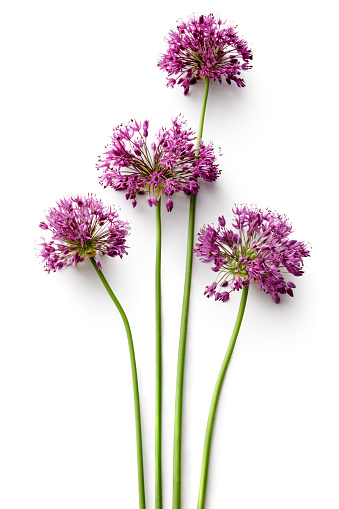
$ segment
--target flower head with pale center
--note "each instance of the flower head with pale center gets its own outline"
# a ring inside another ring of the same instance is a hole
[[[198,177],[210,182],[218,178],[219,172],[212,144],[206,145],[201,139],[199,143],[199,152],[195,148],[194,143],[196,139],[195,133],[186,126],[186,122],[177,116],[169,129],[162,128],[156,136],[156,142],[152,142],[149,148],[147,141],[149,123],[146,119],[142,124],[132,120],[127,126],[118,126],[114,131],[106,152],[99,158],[98,169],[104,172],[100,177],[100,183],[106,187],[111,187],[116,190],[126,190],[126,199],[130,199],[135,207],[137,194],[148,193],[148,202],[150,206],[157,205],[159,197],[163,194],[167,196],[166,208],[170,212],[173,207],[172,195],[180,191],[197,194],[199,190]]]
[[[70,265],[75,266],[87,257],[92,258],[97,254],[113,257],[127,254],[125,242],[128,234],[128,223],[120,220],[117,211],[104,205],[101,200],[96,198],[92,193],[85,197],[77,196],[61,199],[54,208],[50,208],[46,217],[46,221],[39,224],[43,230],[48,230],[51,234],[51,241],[42,240],[40,254],[44,261],[45,269],[48,273]],[[97,260],[97,266],[101,268],[100,264]]]
[[[187,94],[191,85],[195,84],[198,79],[207,77],[222,83],[223,76],[227,83],[235,82],[240,87],[245,87],[245,82],[240,76],[242,72],[251,69],[252,52],[249,48],[247,42],[239,37],[236,26],[227,26],[227,22],[216,18],[211,14],[207,16],[192,17],[186,22],[182,22],[177,26],[177,30],[172,30],[167,37],[168,50],[161,57],[157,66],[168,73],[168,86],[173,87],[176,83],[184,88],[184,94]]]
[[[256,282],[259,289],[271,295],[275,303],[279,303],[281,294],[287,294],[292,296],[295,285],[292,281],[285,281],[283,273],[289,273],[295,276],[301,276],[303,272],[303,258],[311,255],[305,243],[288,238],[292,232],[292,226],[286,218],[268,210],[264,211],[244,205],[234,207],[233,212],[235,216],[232,225],[236,232],[226,228],[226,222],[223,216],[219,218],[217,227],[210,225],[204,226],[198,235],[198,241],[194,250],[199,258],[205,262],[214,261],[212,270],[217,273],[217,279],[211,285],[206,287],[205,294],[209,297],[213,296],[215,300],[228,301],[230,292],[249,285],[251,281]],[[225,291],[226,286],[231,291]]]

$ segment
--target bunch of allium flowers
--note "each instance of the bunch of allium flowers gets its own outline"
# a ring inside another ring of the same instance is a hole
[[[149,206],[157,205],[159,197],[163,194],[167,196],[166,207],[169,212],[173,207],[172,195],[180,191],[197,194],[199,190],[198,177],[208,181],[214,181],[220,173],[217,166],[212,144],[205,145],[200,139],[198,156],[194,144],[197,135],[186,126],[186,122],[179,116],[173,119],[171,127],[167,129],[161,128],[156,137],[157,141],[151,143],[150,148],[147,144],[149,121],[145,120],[142,124],[132,120],[128,125],[115,128],[107,151],[99,158],[98,169],[103,171],[100,181],[105,187],[109,186],[117,190],[126,190],[126,199],[131,199],[135,207],[137,194],[147,192]]]
[[[241,72],[251,68],[249,61],[252,60],[252,52],[249,48],[247,42],[239,37],[235,26],[226,26],[226,22],[216,18],[211,14],[207,16],[191,17],[188,22],[182,22],[177,26],[177,30],[172,30],[167,37],[168,49],[161,57],[158,63],[159,68],[168,73],[168,86],[181,85],[184,89],[184,94],[187,94],[191,85],[195,84],[198,79],[207,77],[222,83],[222,76],[229,85],[233,80],[240,88],[245,86],[244,80],[240,76]]]
[[[259,289],[271,295],[275,303],[279,303],[281,294],[287,294],[292,296],[295,285],[292,281],[285,281],[283,273],[289,273],[295,276],[302,276],[303,258],[310,256],[306,243],[288,239],[292,231],[292,226],[286,218],[268,210],[264,211],[246,206],[235,206],[233,210],[235,217],[232,225],[237,232],[227,229],[224,217],[219,217],[217,228],[211,225],[204,226],[199,233],[195,251],[198,257],[205,262],[214,261],[213,271],[217,272],[217,280],[210,286],[206,286],[205,294],[209,297],[214,296],[215,300],[228,301],[229,293],[249,285],[251,281],[256,282]],[[229,287],[230,291],[225,291],[225,287]]]
[[[49,230],[52,235],[50,241],[42,240],[40,254],[44,260],[45,269],[49,273],[70,265],[75,266],[86,258],[94,258],[96,254],[107,255],[111,257],[127,255],[125,242],[128,231],[128,223],[120,220],[117,211],[104,205],[96,196],[90,193],[87,197],[75,196],[68,198],[61,199],[54,208],[49,209],[46,218],[46,222],[41,222],[40,227],[44,230]],[[96,261],[100,269],[100,262]]]

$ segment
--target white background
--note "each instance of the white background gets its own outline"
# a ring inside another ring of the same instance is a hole
[[[295,228],[294,238],[312,243],[312,256],[305,262],[305,275],[298,279],[294,298],[284,297],[279,305],[251,286],[245,317],[221,395],[213,437],[206,508],[259,509],[339,508],[338,465],[339,460],[337,286],[337,125],[338,121],[336,17],[329,0],[314,3],[305,0],[274,2],[268,0],[159,2],[56,1],[13,2],[1,12],[1,112],[2,234],[0,380],[0,505],[2,509],[101,509],[138,507],[133,399],[127,343],[122,322],[89,262],[48,275],[36,256],[36,245],[44,232],[37,227],[49,207],[66,194],[94,192],[105,202],[121,207],[121,217],[130,221],[129,256],[122,259],[102,259],[103,271],[128,314],[134,337],[141,395],[147,501],[149,508],[154,507],[154,274],[155,213],[140,196],[135,210],[121,193],[100,188],[95,164],[114,127],[133,118],[150,120],[150,134],[169,123],[172,116],[182,113],[192,128],[197,129],[204,83],[195,84],[186,98],[180,88],[166,89],[166,76],[155,66],[160,53],[165,50],[164,37],[181,16],[213,12],[236,23],[254,51],[253,69],[245,74],[246,87],[211,84],[203,137],[222,149],[221,176],[215,184],[202,185],[197,202],[196,229],[224,214],[230,220],[233,202],[253,204],[287,214]],[[237,312],[240,294],[234,294],[227,304],[211,301],[203,296],[204,287],[214,280],[209,266],[194,260],[185,381],[183,440],[183,509],[196,508],[204,433],[211,395]],[[176,364],[186,244],[188,196],[175,196],[173,213],[163,212],[163,480],[164,509],[171,508],[173,419]]]

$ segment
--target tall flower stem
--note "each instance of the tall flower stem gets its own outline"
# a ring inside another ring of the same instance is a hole
[[[201,473],[199,492],[197,509],[204,509],[207,482],[208,470],[212,435],[216,411],[221,390],[224,379],[235,345],[242,321],[247,300],[249,286],[244,286],[242,292],[238,313],[231,338],[219,373],[216,383],[211,403],[206,430],[203,454]]]
[[[98,269],[94,258],[90,258],[90,261],[108,293],[118,310],[125,326],[127,337],[130,356],[133,386],[134,402],[136,437],[137,454],[138,476],[139,504],[139,509],[145,509],[146,507],[145,499],[144,476],[142,442],[140,407],[136,362],[132,337],[130,326],[126,315],[121,305],[109,285],[101,270]]]
[[[155,509],[162,509],[162,459],[161,436],[161,428],[162,418],[161,414],[162,406],[162,354],[161,331],[161,196],[158,201],[158,205],[155,207],[156,211],[156,249],[155,272],[155,326],[156,348],[156,383],[155,406]]]
[[[196,196],[191,194],[188,227],[187,249],[184,290],[179,341],[177,371],[176,387],[175,406],[174,429],[173,468],[173,498],[172,505],[173,509],[180,509],[181,505],[181,454],[182,432],[182,416],[183,396],[184,374],[185,355],[188,317],[192,272],[193,250]],[[202,136],[206,107],[209,88],[209,78],[205,78],[205,83],[203,101],[197,138],[196,155],[199,153],[199,143]]]

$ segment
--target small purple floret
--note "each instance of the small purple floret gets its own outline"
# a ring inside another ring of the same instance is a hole
[[[210,225],[204,226],[198,235],[198,241],[194,250],[199,258],[205,262],[214,261],[212,270],[218,274],[217,280],[205,289],[205,295],[224,302],[229,299],[229,293],[233,291],[237,291],[255,281],[259,289],[269,294],[275,303],[280,303],[280,295],[286,294],[292,297],[295,284],[291,281],[285,281],[281,271],[290,273],[295,276],[301,276],[303,272],[303,258],[311,256],[306,243],[288,239],[292,231],[292,226],[285,217],[267,210],[263,211],[256,208],[250,208],[245,205],[234,207],[233,212],[235,216],[232,225],[238,233],[225,228],[226,223],[223,216],[219,217],[217,227]],[[229,292],[223,292],[220,290],[229,285]]]
[[[117,211],[110,207],[106,207],[96,196],[91,194],[86,197],[74,196],[60,200],[54,208],[49,209],[45,222],[40,222],[40,227],[51,232],[51,239],[48,243],[42,238],[40,254],[44,261],[45,269],[48,273],[70,265],[76,266],[83,261],[86,257],[93,258],[98,254],[113,257],[127,254],[126,238],[128,234],[128,223],[120,220]],[[101,270],[101,264],[96,259],[97,266]]]
[[[177,30],[170,31],[167,39],[168,47],[167,52],[162,55],[158,63],[159,68],[168,73],[168,86],[173,87],[176,83],[184,88],[184,95],[188,93],[190,86],[196,83],[198,79],[209,77],[222,83],[223,76],[227,83],[235,82],[238,87],[245,87],[245,82],[240,76],[242,71],[251,69],[252,52],[249,48],[246,41],[239,37],[235,26],[226,26],[228,21],[222,21],[211,14],[207,16],[193,16],[186,22],[182,22],[177,26]]]
[[[173,208],[173,201],[170,199],[169,198],[166,202],[166,207],[168,212],[171,212]]]

